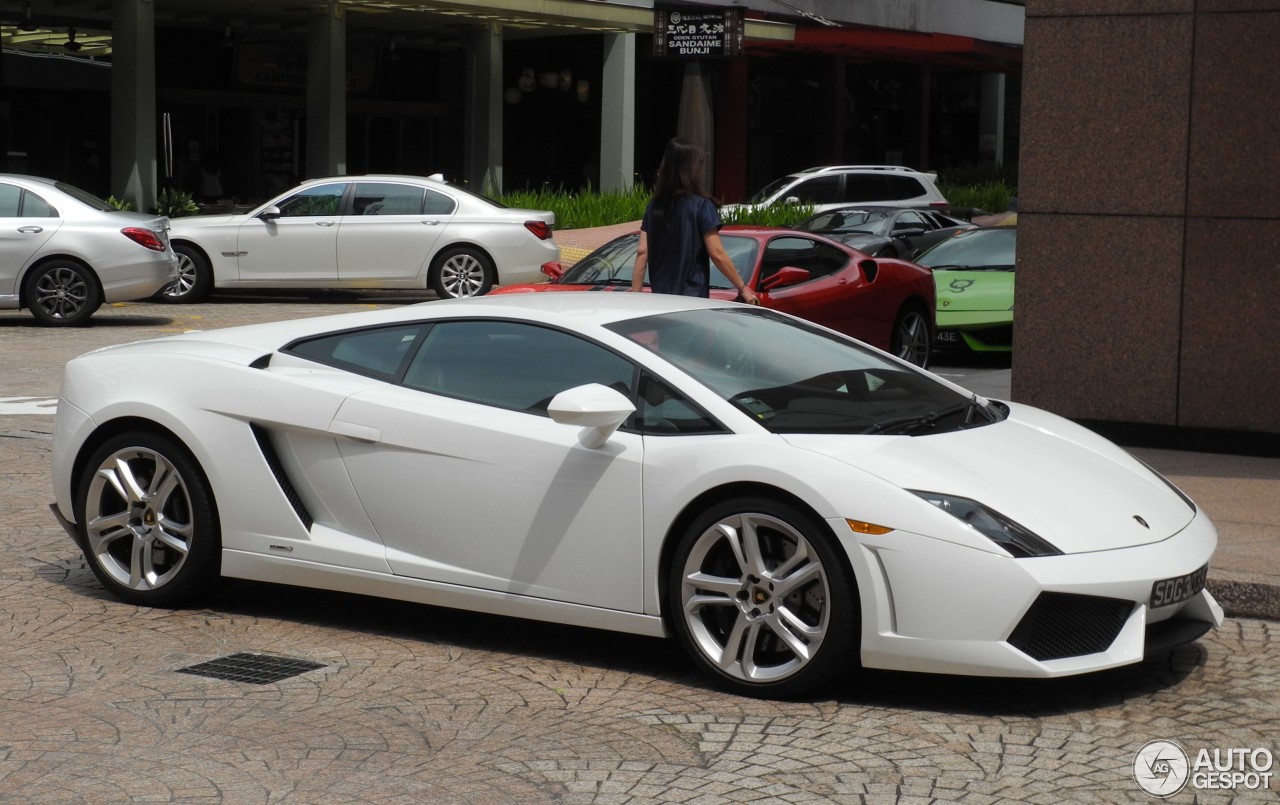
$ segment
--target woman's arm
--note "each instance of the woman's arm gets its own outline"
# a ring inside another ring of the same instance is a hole
[[[723,245],[721,238],[716,230],[710,230],[704,234],[703,239],[709,256],[716,267],[733,285],[738,291],[740,300],[748,304],[759,304],[759,299],[756,295],[746,284],[739,274]],[[642,233],[642,243],[644,242]]]
[[[643,289],[643,283],[647,262],[648,241],[647,236],[647,232],[642,229],[640,232],[636,257],[633,269],[632,284],[629,290],[632,292],[641,292]]]

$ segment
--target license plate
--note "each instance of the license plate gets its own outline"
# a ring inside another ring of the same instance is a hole
[[[1151,609],[1172,605],[1188,600],[1201,592],[1205,587],[1208,570],[1208,564],[1187,575],[1157,581],[1153,584],[1151,596]]]
[[[958,331],[938,331],[936,335],[936,341],[941,344],[958,345],[960,342],[960,337]]]

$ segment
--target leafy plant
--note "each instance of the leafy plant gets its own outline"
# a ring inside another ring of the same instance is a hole
[[[183,217],[197,214],[200,210],[193,198],[191,193],[170,188],[165,188],[159,193],[153,212],[171,218]]]
[[[112,195],[105,199],[106,203],[118,211],[134,211],[134,206],[131,201],[124,199],[118,199]]]
[[[740,208],[720,211],[724,224],[734,224],[777,227],[789,227],[813,214],[814,208],[808,204],[794,204],[776,203],[767,207],[759,208]]]

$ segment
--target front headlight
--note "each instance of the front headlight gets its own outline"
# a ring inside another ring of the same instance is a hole
[[[1009,518],[972,499],[956,496],[916,490],[909,491],[969,525],[1017,558],[1061,555],[1062,551]]]

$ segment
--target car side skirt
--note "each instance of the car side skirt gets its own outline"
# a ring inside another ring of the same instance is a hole
[[[366,595],[402,601],[568,625],[622,632],[653,637],[668,637],[662,617],[592,607],[475,588],[464,587],[363,570],[358,570],[225,548],[222,553],[222,575],[227,577]]]

